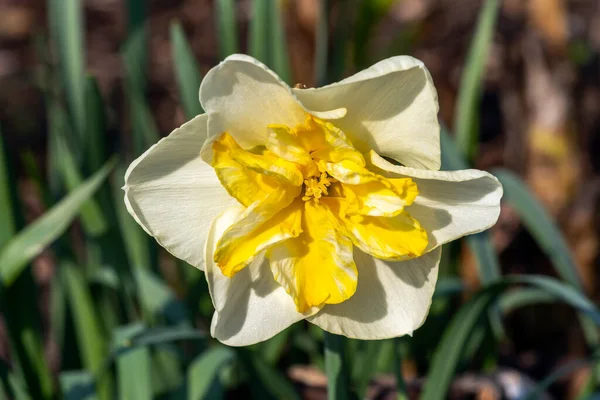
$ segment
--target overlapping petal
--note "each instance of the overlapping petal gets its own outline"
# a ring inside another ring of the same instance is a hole
[[[210,70],[203,80],[200,89],[200,101],[203,108],[209,116],[209,137],[220,135],[224,132],[230,133],[241,146],[246,149],[264,145],[267,141],[267,126],[271,124],[279,124],[294,126],[304,123],[307,111],[296,98],[289,87],[273,72],[264,65],[252,57],[237,54],[229,57],[217,66]],[[314,116],[330,119],[341,118],[346,112],[345,108],[337,107],[336,109],[311,111]],[[202,156],[210,162],[210,153],[206,152]]]
[[[337,229],[328,209],[309,200],[309,202],[300,202],[300,207],[304,208],[302,223],[303,232],[296,238],[284,241],[272,247],[268,252],[268,256],[274,277],[285,289],[293,299],[299,311],[304,312],[313,307],[319,307],[325,304],[335,304],[345,301],[354,294],[357,282],[357,274],[356,267],[352,254],[352,242]]]
[[[429,234],[429,242],[427,251],[463,236],[483,231],[494,225],[499,217],[500,209],[500,200],[503,193],[502,186],[494,176],[486,172],[478,170],[444,171],[429,171],[393,165],[371,151],[369,160],[380,172],[388,177],[409,177],[415,181],[419,189],[419,194],[409,209],[410,214],[414,217]]]
[[[336,163],[321,163],[321,168],[325,170],[334,178],[342,183],[344,194],[351,208],[347,211],[351,214],[356,214],[372,216],[393,216],[401,213],[405,206],[410,205],[418,194],[417,185],[409,178],[396,178],[388,179],[369,170],[349,160],[344,160]]]
[[[239,205],[230,208],[215,219],[211,226],[205,248],[206,254],[206,276],[215,311],[211,324],[211,335],[223,343],[234,346],[244,346],[267,340],[292,324],[305,318],[306,315],[297,312],[296,307],[292,299],[274,279],[269,267],[263,256],[259,256],[246,268],[232,278],[224,276],[221,271],[212,260],[217,242],[225,230],[239,218],[244,209]]]
[[[335,121],[335,125],[344,131],[349,137],[356,148],[365,153],[372,149],[378,153],[392,158],[409,167],[438,170],[441,164],[440,153],[437,94],[430,75],[423,63],[411,57],[399,56],[384,60],[340,82],[314,89],[292,89],[299,100],[307,107],[314,110],[327,110],[343,107],[347,109],[346,116]]]
[[[236,198],[241,204],[247,207],[256,201],[264,198],[280,185],[301,185],[303,181],[303,175],[294,163],[268,153],[264,154],[255,154],[241,148],[228,133],[224,133],[219,138],[212,142],[213,154],[212,165],[219,179],[231,196]]]
[[[422,325],[429,311],[437,279],[441,252],[438,248],[419,258],[398,262],[383,261],[356,250],[354,254],[360,278],[356,292],[350,299],[340,304],[326,306],[318,313],[306,319],[329,332],[359,339],[382,339],[408,335]]]
[[[199,157],[200,150],[207,135],[207,114],[196,117],[179,128],[150,148],[130,165],[125,176],[125,203],[129,212],[148,234],[154,237],[161,245],[175,256],[200,269],[204,269],[204,254],[203,250],[209,226],[214,217],[236,202],[221,185],[213,169]]]
[[[296,237],[302,232],[301,219],[302,212],[299,208],[290,206],[294,200],[300,193],[300,187],[287,185],[277,188],[262,200],[258,200],[244,210],[239,217],[222,235],[217,245],[214,260],[221,269],[224,275],[231,277],[251,263],[262,251],[283,240]]]

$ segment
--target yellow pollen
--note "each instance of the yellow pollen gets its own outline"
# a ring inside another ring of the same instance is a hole
[[[335,179],[329,176],[323,171],[319,177],[312,177],[309,179],[304,180],[304,184],[305,188],[304,195],[302,198],[303,201],[308,201],[312,199],[315,203],[319,203],[319,199],[324,196],[328,195],[328,188],[331,184],[335,182]]]

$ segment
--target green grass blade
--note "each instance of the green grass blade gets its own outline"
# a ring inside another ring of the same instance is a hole
[[[86,124],[85,111],[85,79],[84,70],[85,66],[84,59],[85,54],[84,50],[85,32],[83,24],[83,6],[81,0],[53,0],[48,3],[51,8],[49,14],[52,19],[51,24],[54,32],[62,79],[66,90],[66,96],[70,113],[80,139],[83,138]]]
[[[269,33],[270,41],[270,47],[269,54],[270,56],[269,65],[280,77],[285,83],[292,84],[292,75],[287,45],[286,33],[284,23],[284,2],[281,0],[270,0],[269,5],[270,25],[271,29]]]
[[[477,293],[469,302],[462,307],[452,320],[436,350],[432,360],[426,384],[421,399],[426,400],[434,400],[446,398],[447,391],[462,354],[471,334],[478,323],[486,313],[488,307],[497,300],[502,292],[508,287],[515,284],[520,285],[525,284],[530,285],[549,294],[559,300],[573,307],[580,313],[591,319],[596,325],[600,325],[600,312],[594,303],[570,285],[561,282],[553,278],[542,276],[509,276]]]
[[[26,265],[46,247],[64,232],[76,216],[79,210],[88,199],[90,199],[106,178],[112,169],[115,162],[109,161],[105,166],[82,184],[41,217],[23,230],[8,242],[0,253],[0,278],[5,286],[10,286],[20,274]]]
[[[348,366],[345,357],[344,350],[345,338],[341,336],[324,331],[325,361],[325,371],[327,375],[328,385],[328,400],[339,400],[350,399],[349,391]]]
[[[319,0],[318,12],[317,16],[316,27],[315,59],[315,64],[314,68],[315,72],[315,79],[318,86],[325,86],[328,82],[328,52],[329,30],[329,0]]]
[[[176,79],[179,91],[179,95],[187,118],[192,118],[195,116],[203,113],[199,100],[199,89],[201,81],[198,64],[179,21],[172,21],[170,28],[170,37],[172,45],[172,56],[176,75]]]
[[[51,137],[56,141],[56,152],[58,167],[64,181],[69,191],[73,191],[82,184],[83,180],[77,161],[68,145],[65,133],[68,129],[66,117],[61,107],[54,103],[49,104],[49,128]],[[107,229],[107,224],[98,203],[92,197],[85,201],[81,208],[81,219],[84,229],[90,236],[95,237],[102,235]]]
[[[272,366],[276,365],[279,360],[288,341],[293,328],[288,328],[266,341],[259,344],[259,350],[264,361],[268,364]]]
[[[485,0],[480,13],[474,35],[462,74],[454,120],[455,121],[454,130],[458,146],[463,155],[470,160],[476,155],[478,139],[477,114],[477,109],[481,94],[481,84],[489,51],[491,45],[498,12],[498,0]]]
[[[227,347],[218,345],[206,351],[195,359],[189,367],[187,376],[188,384],[188,400],[209,399],[216,399],[224,397],[224,390],[219,379],[219,373],[223,367],[231,363],[235,360],[235,354],[233,350]]]
[[[377,367],[383,347],[383,341],[372,341],[360,341],[357,353],[351,358],[353,367],[352,372],[352,379],[359,395],[364,396],[366,395],[366,390],[371,379],[377,371]]]
[[[81,370],[83,371],[70,371],[61,373],[59,378],[64,400],[94,400],[98,399],[95,389],[94,378],[89,371]]]
[[[76,337],[82,356],[83,366],[89,371],[94,374],[98,374],[103,364],[108,347],[101,329],[101,324],[94,306],[94,301],[82,271],[75,265],[69,262],[64,262],[60,267],[60,271],[66,284],[68,301],[72,313],[75,326]],[[108,375],[104,375],[98,383],[99,398],[104,399],[111,399],[111,383]]]
[[[428,375],[421,398],[423,400],[430,400],[445,399],[448,387],[454,374],[462,353],[471,333],[478,322],[486,313],[487,308],[495,299],[500,292],[502,288],[496,285],[494,285],[479,293],[470,301],[460,308],[458,312],[453,318],[449,326],[445,331],[441,341],[438,345],[432,360]]]
[[[577,268],[565,239],[550,216],[529,190],[521,179],[513,173],[505,169],[498,169],[493,171],[504,187],[503,201],[509,204],[517,212],[523,223],[552,263],[560,277],[579,289],[583,287]]]
[[[95,78],[88,76],[85,81],[86,133],[84,140],[85,161],[89,171],[95,171],[99,169],[106,160],[107,156],[106,149],[106,142],[105,137],[107,129],[104,105],[98,84]]]
[[[149,248],[149,237],[135,221],[127,211],[124,202],[124,194],[121,188],[124,183],[125,167],[121,165],[117,167],[111,183],[114,207],[116,211],[117,219],[125,245],[126,250],[129,263],[133,269],[142,268],[149,269],[151,265],[151,258]]]
[[[12,237],[16,230],[14,218],[10,182],[8,172],[8,162],[4,148],[2,132],[0,130],[0,221],[3,221],[0,225],[0,250]]]
[[[239,52],[239,48],[236,23],[236,19],[235,4],[234,0],[216,0],[216,11],[218,35],[219,51],[220,58],[223,59],[232,54]]]
[[[249,30],[249,42],[248,47],[250,55],[269,66],[269,48],[270,36],[269,27],[271,22],[269,19],[269,2],[274,0],[252,0],[252,11]]]
[[[142,306],[146,309],[153,315],[164,315],[168,322],[175,325],[189,323],[189,314],[184,304],[177,299],[171,289],[160,279],[148,270],[142,269],[136,269],[134,275],[136,280]]]
[[[152,364],[151,355],[149,349],[145,347],[136,347],[131,350],[120,354],[117,359],[117,376],[120,396],[118,397],[124,399],[147,400],[152,399]],[[114,341],[119,346],[128,346],[132,337],[145,329],[143,325],[138,324],[134,324],[118,328],[114,335]]]

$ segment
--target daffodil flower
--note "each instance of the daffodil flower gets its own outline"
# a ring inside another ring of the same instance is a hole
[[[440,154],[437,95],[428,71],[420,61],[406,56],[389,58],[343,81],[317,89],[290,88],[262,63],[246,55],[233,55],[211,70],[202,82],[199,98],[206,114],[197,116],[157,143],[131,164],[125,176],[125,204],[135,220],[169,252],[205,272],[215,310],[210,334],[228,345],[247,345],[266,340],[294,323],[304,319],[332,333],[360,339],[380,339],[410,334],[423,323],[431,305],[443,243],[489,228],[497,221],[502,188],[496,179],[486,172],[475,170],[440,172]]]

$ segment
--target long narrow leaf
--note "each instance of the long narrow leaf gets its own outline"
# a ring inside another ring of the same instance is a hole
[[[4,148],[2,133],[0,130],[0,221],[3,221],[0,225],[0,250],[5,245],[14,234],[16,230],[16,228],[14,219],[11,194],[10,183],[8,173],[8,166]]]
[[[191,48],[186,38],[181,25],[178,21],[173,21],[170,27],[170,35],[172,46],[172,56],[176,74],[176,79],[179,91],[179,95],[187,118],[191,118],[204,112],[203,111],[198,98],[198,93],[201,81],[198,64]]]
[[[222,346],[217,346],[208,350],[196,358],[189,367],[187,376],[188,384],[188,400],[209,399],[216,399],[224,397],[223,388],[219,378],[219,373],[224,366],[234,361],[235,357],[235,353],[230,348]]]
[[[85,30],[83,24],[83,9],[81,0],[53,0],[49,2],[50,7],[51,25],[54,31],[59,59],[62,80],[66,88],[66,95],[70,112],[80,139],[83,138],[86,123],[85,114],[85,98],[84,51]]]
[[[454,131],[456,135],[457,143],[463,155],[468,159],[472,159],[476,153],[478,138],[476,123],[477,106],[481,95],[481,83],[493,35],[498,12],[498,0],[486,0],[482,7],[465,66],[463,70],[458,96],[458,101],[455,111],[455,120]]]
[[[497,169],[492,172],[500,181],[504,188],[504,195],[503,200],[512,206],[519,216],[527,229],[533,236],[555,268],[557,273],[566,281],[578,288],[583,289],[582,281],[568,246],[562,234],[550,216],[543,207],[536,199],[520,178],[513,173],[505,169]]]
[[[271,0],[269,3],[269,11],[271,32],[269,32],[270,42],[270,47],[269,54],[270,58],[269,63],[270,67],[281,77],[281,79],[291,85],[292,76],[289,58],[284,20],[284,2],[280,0]]]
[[[232,54],[239,52],[235,11],[235,2],[232,0],[217,0],[216,5],[217,25],[218,31],[219,53],[221,60]]]
[[[137,347],[120,355],[117,359],[117,375],[119,388],[120,398],[124,399],[147,400],[152,399],[152,393],[151,358],[149,349],[145,347]],[[127,346],[134,335],[138,334],[145,329],[143,325],[138,324],[134,324],[118,328],[114,335],[114,340],[116,345],[121,346]]]
[[[248,46],[250,55],[268,65],[269,63],[269,49],[270,33],[268,28],[270,24],[269,17],[269,2],[274,0],[252,0],[252,11],[249,30],[249,44]]]
[[[46,247],[63,233],[73,220],[84,203],[92,196],[109,174],[114,165],[114,161],[109,161],[102,169],[97,172],[45,214],[22,231],[9,242],[5,246],[0,253],[0,279],[5,286],[10,286],[20,274],[26,265]]]
[[[486,313],[487,308],[497,299],[501,292],[511,285],[518,284],[527,284],[544,291],[561,301],[572,306],[579,312],[590,318],[596,325],[600,327],[600,312],[594,304],[582,294],[570,285],[561,282],[553,278],[542,276],[509,276],[477,293],[472,300],[462,307],[452,320],[434,354],[422,397],[423,400],[445,399],[447,391],[462,354],[464,346],[467,342],[477,323]]]
[[[102,333],[100,322],[94,304],[92,296],[88,289],[86,280],[80,269],[75,265],[69,262],[65,262],[60,267],[61,274],[63,274],[66,285],[70,307],[75,325],[76,337],[82,353],[83,366],[89,371],[95,374],[99,373],[104,361],[108,346]],[[111,399],[111,383],[107,374],[98,383],[99,397],[105,399]]]

